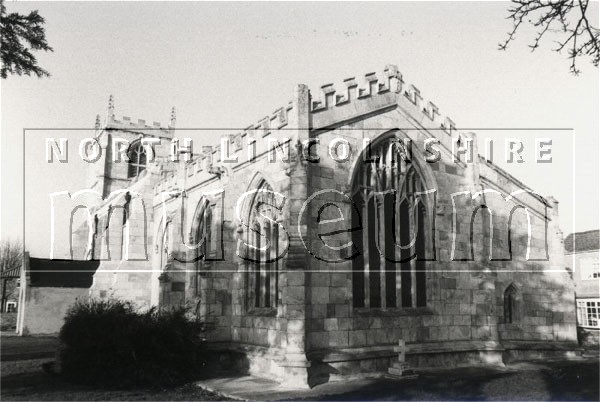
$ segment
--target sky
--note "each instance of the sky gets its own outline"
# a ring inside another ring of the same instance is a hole
[[[1,215],[1,238],[22,239],[24,203],[26,246],[34,256],[49,256],[50,211],[50,193],[66,190],[76,191],[85,187],[86,164],[77,157],[77,140],[89,135],[87,130],[65,130],[71,128],[93,128],[97,113],[105,117],[110,93],[115,97],[115,115],[168,123],[171,107],[177,107],[177,128],[195,127],[244,128],[291,100],[295,84],[307,84],[315,94],[321,85],[380,70],[390,63],[398,66],[406,82],[419,88],[424,99],[433,101],[444,115],[450,116],[460,130],[477,132],[479,139],[493,138],[496,146],[495,162],[542,195],[553,195],[560,203],[560,225],[565,234],[599,228],[599,107],[598,70],[586,60],[580,60],[581,76],[570,75],[567,56],[550,51],[553,38],[547,38],[533,54],[528,47],[535,31],[523,29],[506,52],[497,49],[511,27],[505,2],[297,3],[45,2],[8,2],[7,11],[25,13],[37,8],[46,21],[47,40],[55,52],[38,55],[39,63],[53,75],[48,78],[10,76],[0,82],[1,98]],[[45,160],[45,137],[70,137],[69,164],[48,164]],[[504,138],[523,138],[525,163],[508,165],[502,161]],[[552,164],[535,164],[534,138],[553,138]],[[201,142],[214,145],[217,137],[211,132],[197,132]],[[597,27],[598,4],[593,2],[590,15]]]

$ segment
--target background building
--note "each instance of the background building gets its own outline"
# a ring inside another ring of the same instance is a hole
[[[600,323],[600,230],[591,231],[572,233],[565,238],[564,246],[568,267],[572,270],[575,288],[577,311],[577,320],[582,342],[588,343],[599,344]]]
[[[57,334],[64,323],[64,318],[69,308],[79,299],[86,300],[89,295],[89,289],[92,283],[92,277],[99,264],[98,260],[66,260],[31,258],[26,251],[24,258],[24,268],[20,273],[19,307],[16,324],[16,331],[19,335],[40,334]]]

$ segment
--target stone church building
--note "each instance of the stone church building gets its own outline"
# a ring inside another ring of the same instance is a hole
[[[576,353],[576,323],[573,286],[563,260],[562,237],[558,224],[558,202],[551,197],[544,198],[479,154],[475,133],[459,132],[450,118],[442,117],[434,103],[424,101],[416,87],[405,83],[396,66],[387,66],[383,71],[310,90],[306,85],[296,85],[290,102],[238,133],[225,133],[220,145],[186,144],[186,131],[175,130],[175,111],[168,127],[116,117],[111,96],[106,122],[97,119],[95,135],[103,150],[100,161],[90,165],[90,187],[103,195],[105,203],[91,211],[93,223],[76,230],[75,249],[86,250],[85,258],[101,260],[90,290],[92,296],[125,298],[141,305],[188,305],[192,314],[206,322],[209,345],[232,352],[254,374],[277,379],[284,383],[311,385],[344,377],[385,372],[398,355],[393,346],[406,341],[406,360],[413,367],[501,363],[505,360]],[[117,160],[114,144],[117,139],[126,140],[128,160]]]

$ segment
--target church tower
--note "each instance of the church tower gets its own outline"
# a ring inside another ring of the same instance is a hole
[[[169,124],[166,128],[158,122],[154,122],[150,125],[143,119],[134,120],[126,115],[118,119],[115,115],[114,98],[110,94],[105,124],[101,123],[100,115],[96,116],[95,131],[94,135],[102,149],[101,155],[98,161],[90,164],[89,169],[88,188],[98,191],[104,199],[113,191],[127,188],[144,176],[149,163],[153,160],[166,160],[169,154],[170,144],[174,134],[176,119],[174,107],[172,110]],[[143,141],[151,144],[155,155],[150,155],[149,146],[144,145]]]
[[[174,107],[167,128],[155,121],[150,125],[140,118],[136,121],[126,116],[119,118],[115,117],[114,98],[110,96],[105,124],[101,125],[100,116],[96,118],[95,137],[102,149],[101,158],[89,167],[89,188],[102,194],[103,202],[94,211],[94,221],[86,258],[102,260],[94,276],[91,294],[98,297],[115,297],[131,300],[141,305],[147,305],[152,297],[153,275],[148,271],[154,254],[154,215],[152,209],[155,186],[165,174],[176,169],[178,163],[170,161],[170,152],[176,119]]]

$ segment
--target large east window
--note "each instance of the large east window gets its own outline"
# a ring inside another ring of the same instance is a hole
[[[353,231],[353,242],[359,251],[358,256],[352,260],[353,306],[359,308],[402,308],[421,307],[426,305],[426,260],[427,221],[425,199],[425,189],[419,174],[406,155],[407,150],[397,138],[393,137],[367,150],[367,154],[359,167],[354,181],[353,200],[357,207],[354,211],[353,218],[355,224],[360,224],[363,230]]]

